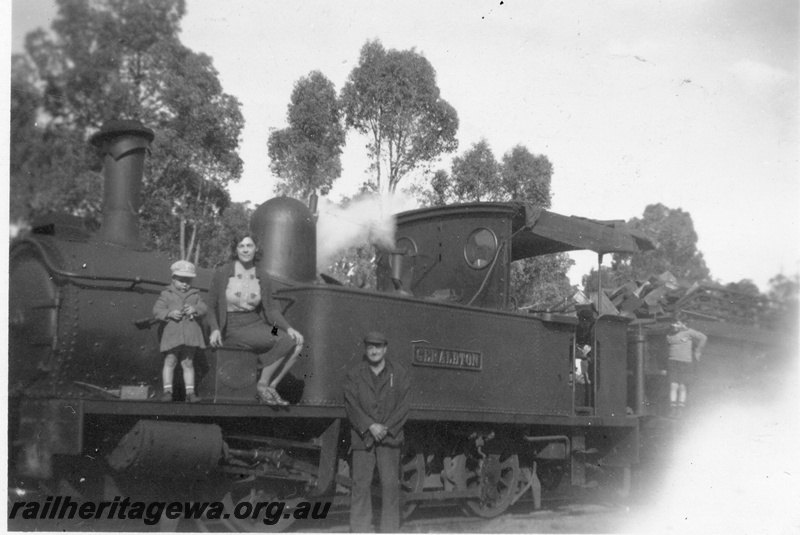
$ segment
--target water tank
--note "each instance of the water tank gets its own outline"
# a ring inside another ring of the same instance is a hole
[[[316,278],[316,223],[310,210],[303,202],[289,197],[276,197],[262,204],[257,208],[251,219],[250,230],[256,238],[258,247],[262,252],[258,273],[303,282],[313,282]]]

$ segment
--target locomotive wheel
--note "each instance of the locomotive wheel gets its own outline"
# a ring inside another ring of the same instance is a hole
[[[403,493],[409,492],[411,493],[424,491],[425,475],[426,477],[424,455],[419,453],[402,465],[401,484],[401,489]],[[405,520],[413,513],[419,502],[409,502],[402,505],[402,516]]]
[[[492,518],[501,514],[510,506],[514,499],[518,489],[521,476],[517,454],[508,456],[501,463],[499,454],[490,454],[483,462],[483,466],[468,482],[468,488],[480,488],[480,498],[467,500],[466,504],[473,513],[484,518]]]
[[[304,500],[302,497],[283,499],[253,485],[247,487],[233,490],[225,494],[222,500],[224,508],[223,518],[216,520],[211,520],[204,518],[196,520],[197,531],[208,532],[279,532],[284,531],[294,523],[293,511],[298,504]],[[281,516],[275,524],[265,524],[263,511],[255,518],[236,518],[237,512],[241,517],[241,513],[252,509],[256,503],[274,502],[275,501],[283,501],[285,505]]]

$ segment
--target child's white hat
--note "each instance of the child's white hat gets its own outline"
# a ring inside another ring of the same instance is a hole
[[[192,278],[196,277],[196,269],[193,263],[184,260],[180,260],[172,264],[171,269],[173,276],[177,276],[188,277]]]

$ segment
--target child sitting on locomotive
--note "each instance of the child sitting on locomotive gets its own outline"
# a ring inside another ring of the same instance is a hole
[[[197,320],[205,315],[207,308],[197,289],[191,287],[192,280],[196,275],[195,264],[182,260],[171,265],[172,283],[162,291],[153,309],[154,317],[164,323],[160,346],[160,350],[165,356],[162,372],[163,390],[161,401],[173,401],[172,385],[176,364],[180,360],[182,368],[187,402],[196,402],[201,400],[194,392],[195,381],[193,359],[197,348],[206,348],[202,329]]]

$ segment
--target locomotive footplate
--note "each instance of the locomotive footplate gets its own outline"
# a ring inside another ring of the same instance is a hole
[[[55,403],[63,412],[104,415],[139,415],[143,417],[205,417],[214,418],[249,417],[288,418],[321,418],[326,419],[346,417],[343,405],[301,403],[284,407],[269,406],[257,403],[245,404],[216,403],[205,399],[198,403],[160,402],[150,400],[88,399],[59,399],[55,400],[36,400],[35,403]],[[457,411],[447,412],[449,421],[507,423],[512,424],[601,428],[634,428],[638,430],[640,420],[633,416],[597,416],[585,415],[579,416],[524,413],[508,414],[490,410],[478,411],[467,410]],[[442,421],[442,410],[433,410],[412,405],[409,421]],[[33,400],[26,400],[24,404],[33,403]]]

